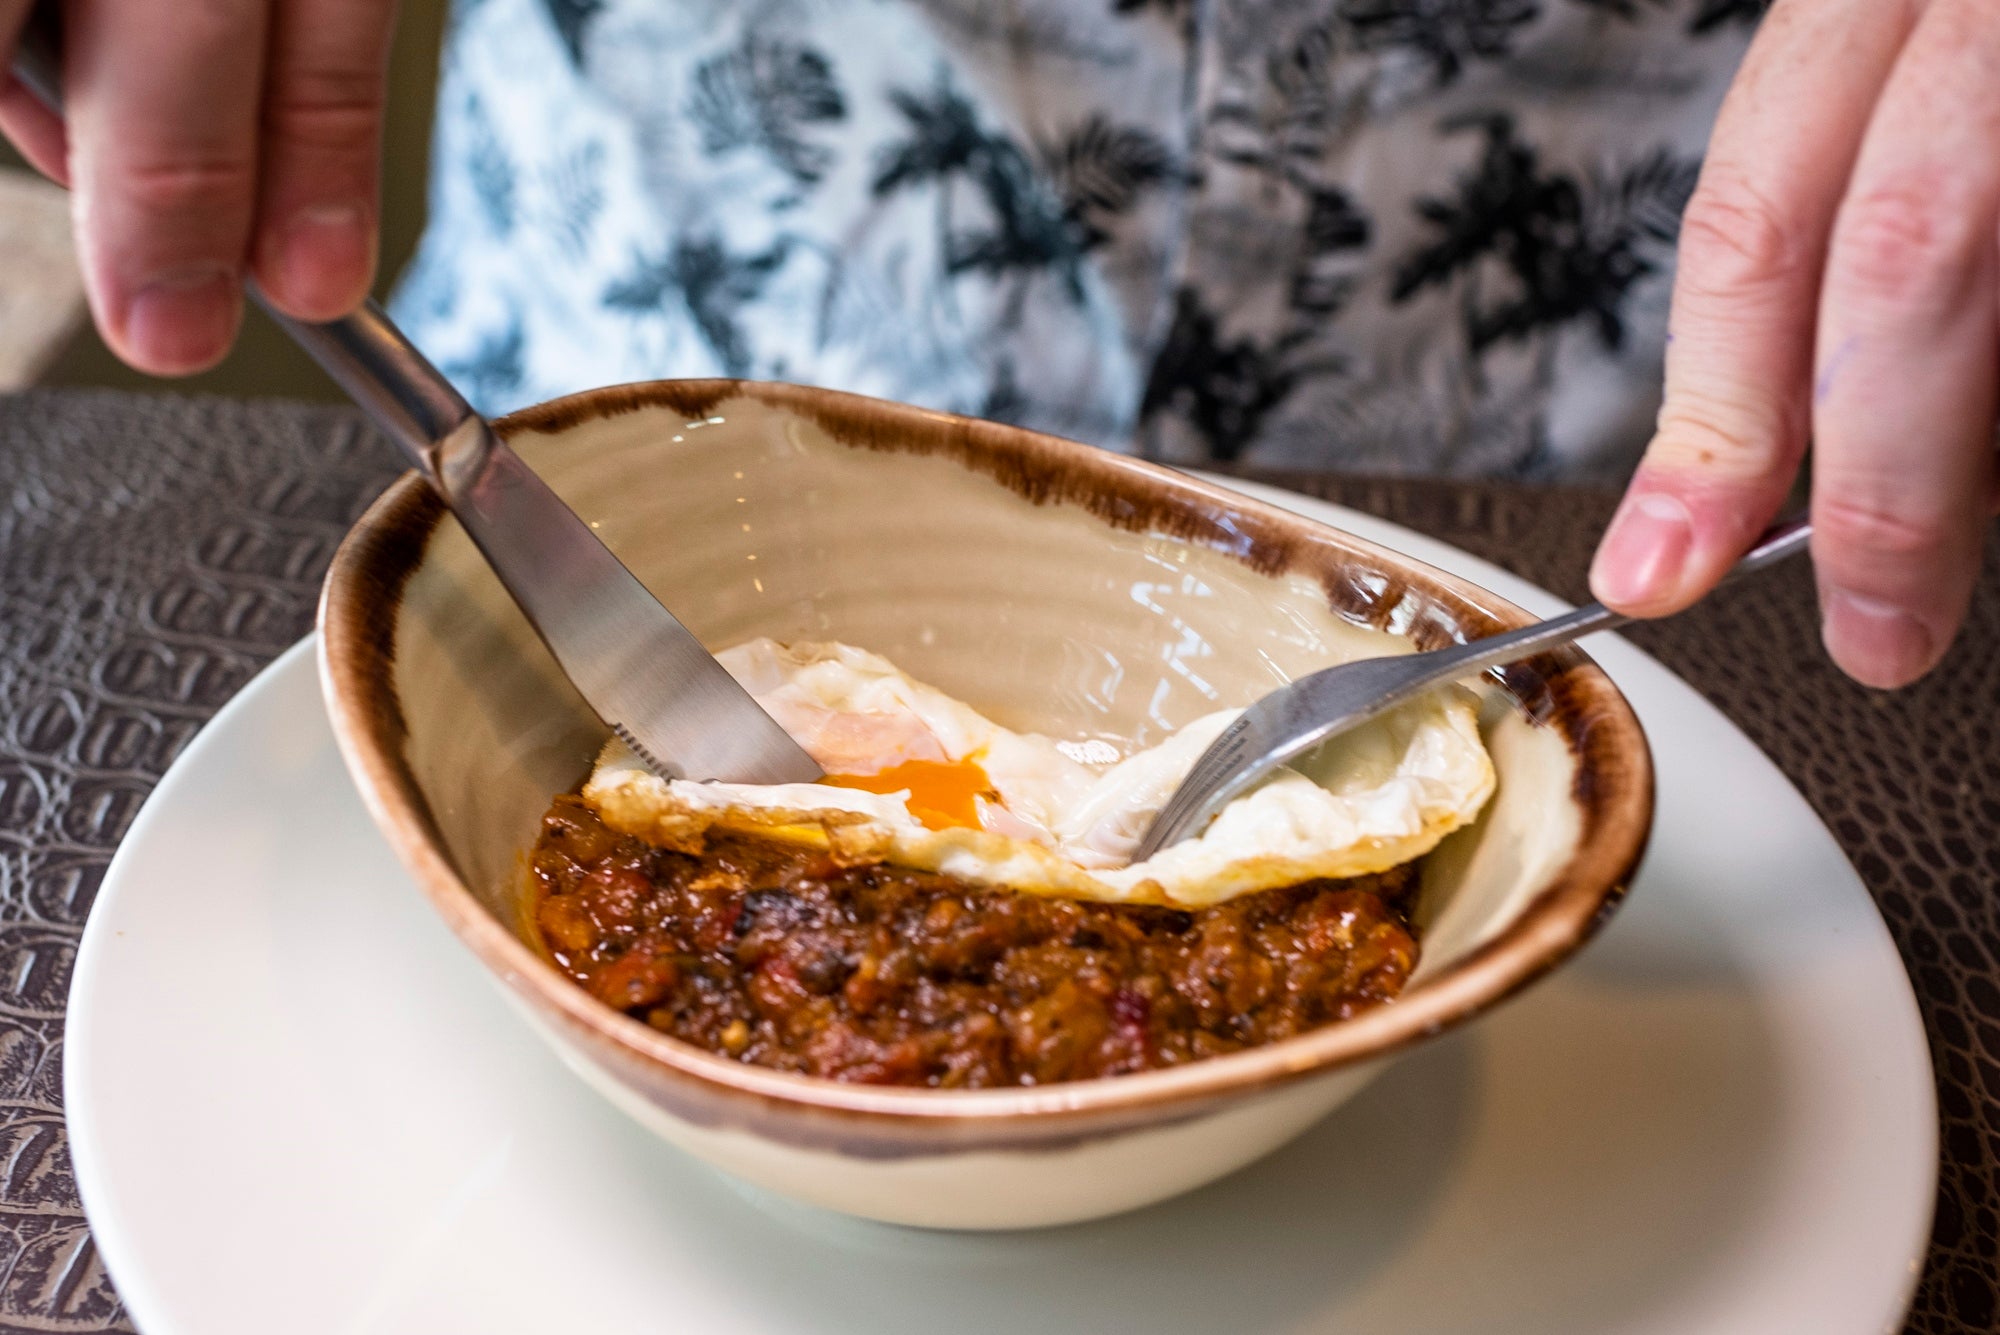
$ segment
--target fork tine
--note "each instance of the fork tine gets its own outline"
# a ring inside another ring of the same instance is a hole
[[[1246,744],[1244,740],[1256,727],[1247,710],[1200,754],[1167,803],[1155,817],[1135,853],[1135,860],[1142,861],[1173,840],[1202,813],[1219,784],[1236,771]]]

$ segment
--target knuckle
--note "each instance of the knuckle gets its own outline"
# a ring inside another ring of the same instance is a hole
[[[1835,229],[1830,272],[1834,280],[1861,295],[1896,300],[1933,292],[1955,284],[1977,250],[1977,228],[1969,221],[1973,215],[1948,185],[1933,178],[1914,178],[1869,189],[1852,196],[1841,207]]]
[[[117,176],[117,187],[141,213],[153,216],[178,216],[206,214],[247,201],[251,193],[254,175],[249,163],[231,158],[142,160],[128,163]]]
[[[1829,549],[1872,561],[1887,561],[1899,566],[1944,555],[1949,545],[1950,519],[1940,508],[1928,508],[1912,500],[1861,497],[1836,493],[1816,496],[1811,513],[1816,532]]]
[[[1804,263],[1806,247],[1796,228],[1789,225],[1780,209],[1755,186],[1733,174],[1706,175],[1685,209],[1680,232],[1681,273],[1697,290],[1722,291],[1780,281],[1797,273]]]
[[[382,117],[383,91],[381,78],[372,72],[318,71],[291,76],[272,92],[264,112],[265,129],[275,140],[340,152],[372,152]]]
[[[1680,469],[1734,479],[1758,479],[1773,474],[1791,460],[1804,436],[1796,415],[1781,404],[1754,405],[1725,403],[1713,396],[1683,389],[1669,396],[1659,413],[1657,435],[1649,454],[1649,461]]]

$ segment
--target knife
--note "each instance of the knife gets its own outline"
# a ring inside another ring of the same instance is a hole
[[[823,771],[498,434],[371,300],[348,317],[324,323],[300,322],[278,311],[249,283],[249,296],[359,404],[449,507],[583,698],[644,763],[663,777],[768,784],[815,781]],[[12,64],[15,77],[60,115],[60,17],[55,5],[33,7]]]

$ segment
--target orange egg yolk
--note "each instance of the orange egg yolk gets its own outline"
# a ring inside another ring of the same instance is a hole
[[[822,783],[886,795],[909,791],[908,810],[925,826],[936,831],[951,828],[980,828],[976,798],[998,799],[987,774],[972,758],[944,762],[912,759],[869,775],[836,774],[824,776]]]

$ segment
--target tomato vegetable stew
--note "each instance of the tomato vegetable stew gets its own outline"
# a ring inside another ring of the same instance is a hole
[[[712,828],[699,854],[662,848],[609,829],[579,797],[561,796],[547,813],[531,859],[533,923],[549,956],[593,996],[673,1036],[748,1063],[842,1081],[951,1088],[1037,1085],[1167,1067],[1285,1039],[1392,999],[1404,985],[1419,953],[1408,915],[1417,880],[1416,864],[1353,879],[1312,881],[1193,910],[1091,902],[1002,891],[944,875],[877,862],[843,863],[828,851]]]

